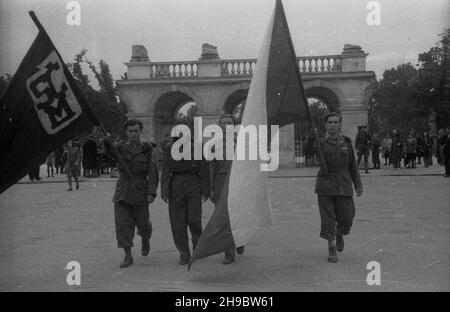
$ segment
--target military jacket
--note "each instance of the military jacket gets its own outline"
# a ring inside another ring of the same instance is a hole
[[[156,197],[156,192],[159,181],[158,169],[157,168],[152,146],[148,143],[141,143],[136,146],[133,146],[129,143],[125,143],[116,145],[117,150],[123,159],[131,174],[129,174],[120,161],[117,164],[120,175],[116,185],[116,190],[113,198],[113,202],[123,201],[129,204],[141,205],[148,204],[147,196],[152,195]],[[109,145],[105,144],[107,152],[114,155],[112,147]]]
[[[350,137],[340,136],[336,139],[334,139],[329,137],[319,138],[319,140],[323,153],[325,163],[329,174],[326,176],[322,169],[318,172],[315,189],[315,192],[320,195],[339,196],[353,196],[353,184],[355,189],[362,189],[362,185]],[[317,151],[317,144],[316,146],[316,153]]]
[[[191,160],[177,160],[173,159],[171,154],[171,150],[173,143],[169,143],[164,148],[164,155],[162,167],[161,184],[161,195],[169,197],[170,193],[170,186],[173,175],[198,175],[200,179],[200,184],[201,194],[205,196],[209,196],[210,192],[210,182],[209,171],[208,166],[205,159],[199,160],[194,160],[193,145],[192,143],[192,155]]]

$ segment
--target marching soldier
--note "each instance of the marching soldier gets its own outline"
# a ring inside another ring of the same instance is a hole
[[[152,232],[152,225],[149,219],[149,205],[154,201],[159,180],[158,171],[151,144],[147,143],[141,142],[140,137],[143,129],[143,125],[139,120],[132,119],[125,122],[125,127],[128,137],[128,141],[117,146],[117,150],[124,161],[126,169],[120,161],[117,164],[120,175],[116,185],[116,189],[113,200],[115,205],[114,209],[115,223],[117,243],[119,248],[123,248],[125,252],[125,256],[120,265],[121,268],[125,268],[133,264],[133,259],[131,249],[133,246],[133,240],[136,226],[142,242],[141,254],[146,257],[150,251],[150,240]],[[108,138],[105,142],[105,147],[109,154],[115,155],[110,142]]]
[[[235,120],[233,116],[229,114],[224,114],[219,118],[219,123],[222,128],[223,132],[223,160],[214,159],[208,162],[209,167],[211,187],[210,196],[211,201],[217,206],[219,199],[224,187],[229,187],[225,184],[227,175],[230,174],[232,162],[232,160],[226,160],[226,153],[227,145],[229,145],[234,149],[235,142],[226,142],[226,125],[234,125],[236,124]],[[234,246],[225,252],[225,259],[223,260],[223,264],[231,264],[235,259],[235,248]],[[245,247],[243,246],[239,246],[236,250],[238,254],[243,254]]]
[[[209,196],[209,172],[205,159],[197,160],[194,159],[194,145],[191,141],[191,160],[186,159],[176,160],[173,157],[171,152],[173,143],[180,137],[175,139],[172,143],[165,146],[161,180],[161,196],[164,202],[168,203],[170,221],[174,243],[180,254],[179,261],[180,265],[185,265],[189,263],[191,256],[187,230],[189,226],[191,234],[193,250],[202,232],[201,216],[202,218],[202,201],[205,202]],[[190,124],[185,124],[191,128]]]
[[[318,202],[321,221],[321,229],[320,236],[328,241],[329,254],[328,261],[333,262],[337,262],[337,255],[336,250],[342,252],[344,248],[344,241],[343,236],[349,234],[355,214],[355,209],[353,199],[353,183],[357,196],[361,196],[363,191],[362,185],[352,146],[351,139],[340,134],[340,129],[342,120],[342,116],[336,113],[328,113],[325,117],[325,122],[326,134],[324,138],[319,138],[328,174],[321,168],[317,176],[315,191],[318,195]]]

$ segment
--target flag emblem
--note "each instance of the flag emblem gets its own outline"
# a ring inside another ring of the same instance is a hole
[[[67,126],[81,115],[82,111],[81,107],[75,96],[65,75],[62,63],[54,49],[44,61],[37,65],[38,71],[26,81],[27,89],[34,103],[34,107],[41,123],[46,132],[51,135],[55,134]]]

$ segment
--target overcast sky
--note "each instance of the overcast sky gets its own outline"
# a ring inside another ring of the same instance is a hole
[[[66,22],[68,0],[0,0],[0,74],[14,73],[38,32],[27,12],[34,10],[67,63],[85,46],[88,50],[88,58],[96,63],[103,58],[109,65],[116,80],[127,70],[123,63],[130,59],[132,44],[146,45],[151,61],[166,61],[197,60],[200,56],[202,43],[209,43],[218,46],[221,59],[244,58],[255,58],[260,48],[262,39],[276,0],[99,0],[79,0],[81,7],[81,26],[69,26]],[[431,48],[439,39],[438,35],[444,27],[449,27],[450,15],[449,0],[378,0],[381,7],[381,26],[369,26],[366,21],[368,0],[283,0],[290,29],[297,56],[340,54],[345,43],[358,44],[369,54],[367,70],[374,70],[380,79],[384,70],[408,61],[416,64],[418,54]]]

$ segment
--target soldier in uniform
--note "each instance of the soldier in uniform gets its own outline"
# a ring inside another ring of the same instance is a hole
[[[201,216],[202,218],[202,201],[204,202],[208,199],[210,191],[209,172],[205,159],[195,160],[193,151],[194,147],[193,140],[191,143],[191,160],[186,159],[176,160],[172,157],[171,151],[173,143],[182,136],[165,146],[162,168],[161,185],[161,196],[164,202],[168,203],[170,221],[174,243],[180,254],[179,261],[180,265],[185,265],[189,263],[191,256],[188,237],[188,226],[191,234],[193,250],[202,232]],[[192,125],[185,123],[191,130],[191,139],[193,136]]]
[[[363,191],[362,185],[352,146],[351,139],[340,134],[340,128],[342,120],[342,116],[336,113],[328,113],[325,117],[325,122],[326,134],[324,138],[319,138],[327,170],[327,175],[324,171],[322,166],[318,173],[316,182],[315,191],[318,195],[318,203],[321,220],[321,229],[320,236],[328,241],[328,246],[329,252],[328,261],[333,262],[337,262],[337,255],[336,250],[342,252],[344,248],[344,241],[343,236],[349,234],[355,214],[355,209],[353,199],[353,183],[357,196],[361,196]]]
[[[126,169],[120,161],[117,164],[120,175],[116,185],[116,190],[113,198],[116,234],[117,242],[119,248],[123,248],[125,252],[125,256],[120,265],[121,268],[125,268],[133,264],[133,259],[131,250],[136,226],[138,231],[137,234],[141,236],[142,246],[141,252],[143,256],[148,256],[150,249],[150,240],[152,232],[152,225],[149,219],[149,205],[154,201],[159,180],[158,171],[155,160],[152,147],[149,143],[141,142],[140,137],[143,129],[143,125],[139,120],[132,119],[125,122],[125,128],[128,137],[128,141],[121,144],[117,145],[117,150],[124,161]],[[111,145],[109,138],[105,139],[105,147],[108,154],[114,155],[114,150]]]
[[[358,161],[358,167],[359,167],[362,157],[363,155],[364,157],[364,163],[365,173],[369,173],[368,170],[368,159],[370,152],[371,139],[369,134],[368,134],[366,126],[362,126],[360,131],[358,133],[355,140],[355,146],[357,151]]]
[[[227,145],[234,149],[235,142],[226,142],[226,126],[231,125],[235,126],[236,122],[233,116],[229,114],[224,114],[219,118],[219,123],[222,128],[223,132],[223,143],[222,141],[223,149],[223,160],[214,159],[208,162],[209,165],[210,179],[211,184],[210,199],[216,206],[225,185],[226,178],[231,170],[232,160],[227,160],[226,155]],[[223,264],[231,264],[235,259],[235,248],[234,246],[225,252],[225,259],[223,260]],[[245,247],[243,246],[239,246],[236,250],[238,254],[243,254]]]

